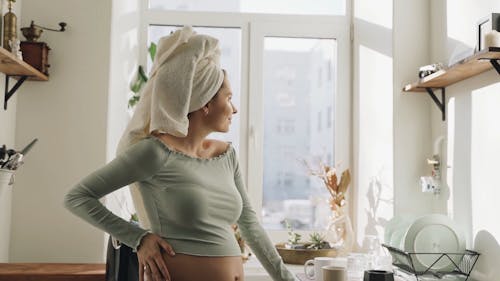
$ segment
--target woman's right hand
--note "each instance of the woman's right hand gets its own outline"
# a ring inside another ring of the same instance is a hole
[[[175,254],[170,244],[169,244],[159,236],[153,233],[149,233],[142,238],[137,251],[139,271],[139,281],[144,281],[144,272],[146,275],[148,281],[171,281],[170,275],[162,255],[162,250],[173,257]]]

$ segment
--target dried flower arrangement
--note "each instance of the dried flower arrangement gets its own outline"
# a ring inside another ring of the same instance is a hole
[[[352,249],[354,241],[352,226],[349,216],[345,211],[347,202],[346,195],[348,187],[351,181],[351,177],[349,169],[344,170],[341,175],[339,180],[336,168],[321,163],[318,170],[313,169],[305,160],[304,163],[308,170],[309,175],[315,176],[322,180],[330,195],[329,201],[329,205],[332,212],[325,236],[325,240],[328,240],[330,246],[336,249],[341,253],[345,254],[349,253]]]
[[[324,183],[331,196],[330,201],[330,208],[338,217],[342,212],[341,208],[346,204],[345,194],[346,196],[347,189],[351,181],[351,177],[349,169],[344,170],[341,175],[340,180],[338,182],[337,169],[325,164],[321,163],[318,170],[312,169],[310,165],[304,160],[304,165],[307,167],[309,175],[316,176],[321,179]]]

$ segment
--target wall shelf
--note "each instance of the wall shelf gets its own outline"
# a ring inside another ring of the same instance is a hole
[[[4,109],[7,110],[7,102],[10,98],[17,90],[25,80],[44,81],[48,81],[48,76],[42,73],[36,69],[25,62],[19,59],[12,54],[7,50],[0,47],[0,72],[3,72],[6,76],[5,84],[4,105]],[[14,86],[9,91],[9,82],[10,76],[18,80]]]
[[[445,69],[440,70],[419,80],[419,81],[406,85],[403,89],[404,92],[427,92],[442,112],[442,118],[444,122],[446,117],[445,110],[445,87],[474,76],[494,68],[500,75],[500,47],[490,47],[484,50],[464,59],[461,61]],[[434,93],[434,89],[441,89],[441,102]]]

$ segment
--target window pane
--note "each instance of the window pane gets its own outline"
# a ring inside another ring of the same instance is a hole
[[[334,160],[334,107],[337,43],[332,39],[315,39],[266,37],[264,47],[264,158],[263,201],[262,215],[264,226],[268,229],[285,229],[285,219],[296,229],[311,230],[325,229],[329,213],[328,202],[329,196],[325,186],[318,178],[310,177],[302,160],[307,160],[313,168],[321,163],[331,165]]]
[[[300,0],[275,0],[271,1],[265,0],[216,0],[210,1],[188,0],[174,0],[170,1],[158,0],[150,0],[149,5],[150,9],[172,10],[181,11],[202,11],[225,12],[263,13],[278,14],[303,14],[326,15],[345,15],[346,0],[318,0],[314,1]]]
[[[232,100],[236,108],[240,108],[241,67],[241,30],[238,28],[219,28],[193,27],[196,32],[200,34],[206,34],[219,39],[221,50],[221,65],[227,72],[233,93]],[[239,146],[239,129],[240,121],[239,114],[233,115],[233,117],[230,129],[228,133],[213,133],[207,137],[231,142],[238,152]],[[165,36],[178,29],[180,27],[172,26],[164,26],[152,25],[149,27],[148,46],[153,42],[157,43],[161,37]],[[148,71],[150,70],[152,62],[148,58]]]

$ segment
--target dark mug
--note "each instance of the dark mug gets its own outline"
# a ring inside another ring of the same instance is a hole
[[[394,281],[394,277],[393,272],[381,270],[368,270],[364,271],[364,276],[363,281]]]

